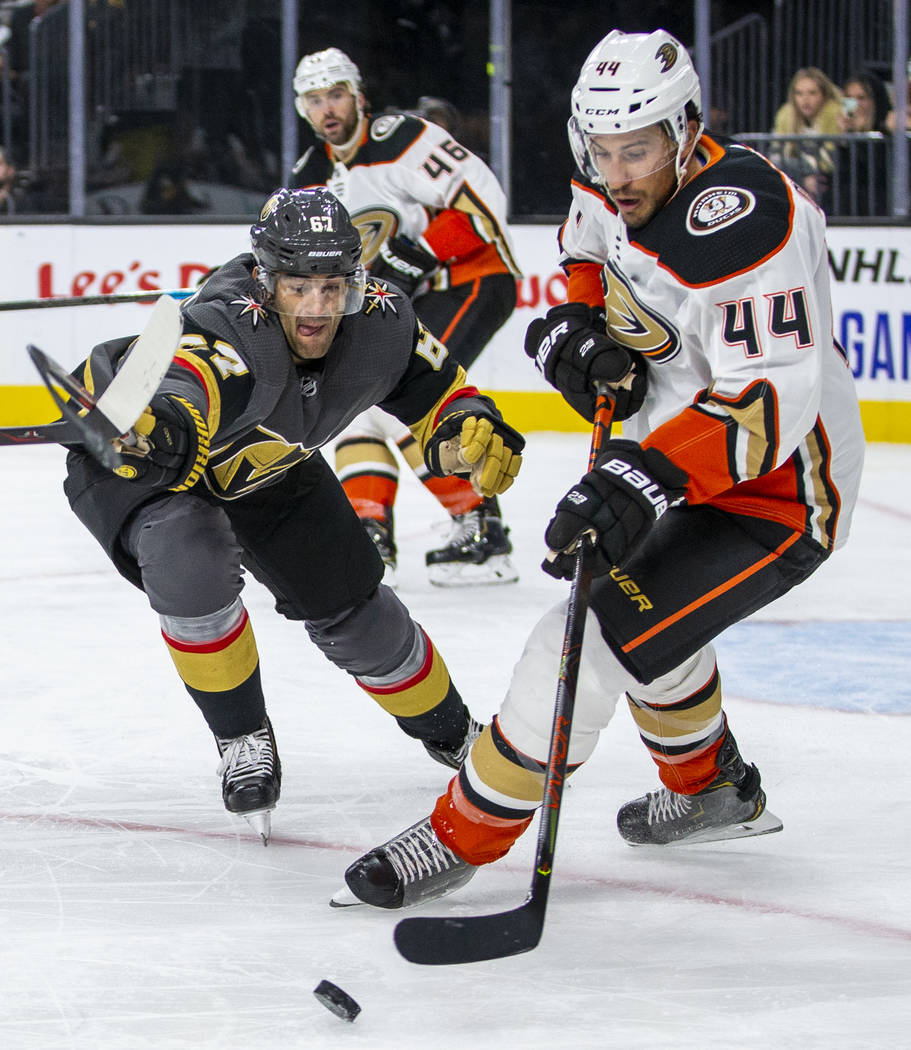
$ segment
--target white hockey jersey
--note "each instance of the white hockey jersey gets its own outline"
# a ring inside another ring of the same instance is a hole
[[[325,184],[344,204],[361,234],[364,247],[364,263],[368,266],[387,237],[405,236],[441,260],[441,270],[435,277],[434,288],[463,284],[488,274],[507,273],[520,276],[507,226],[505,193],[490,169],[482,160],[456,142],[444,128],[419,118],[403,114],[390,114],[369,119],[359,150],[347,165],[333,160],[327,143],[314,145],[296,162],[289,185],[296,189]]]
[[[608,333],[620,343],[642,353],[648,362],[649,386],[643,409],[623,424],[624,436],[658,448],[688,473],[687,500],[773,520],[809,534],[829,550],[846,540],[862,469],[864,441],[854,383],[843,352],[834,339],[824,218],[818,208],[765,158],[745,147],[703,135],[697,148],[703,168],[641,230],[628,229],[601,188],[575,173],[572,211],[560,231],[561,263],[569,275],[569,299],[606,307]]]

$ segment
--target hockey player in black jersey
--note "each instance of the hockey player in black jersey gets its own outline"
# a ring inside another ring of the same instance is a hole
[[[503,422],[493,402],[466,385],[464,371],[416,318],[409,300],[384,282],[365,278],[360,237],[343,205],[326,189],[277,190],[251,229],[252,251],[226,262],[183,307],[183,334],[170,370],[135,429],[140,443],[120,447],[124,464],[112,475],[81,448],[70,451],[65,489],[73,510],[104,548],[121,574],[146,593],[177,671],[217,740],[225,807],[248,818],[267,843],[282,781],[279,756],[262,689],[256,643],[241,593],[244,569],[270,589],[280,614],[302,622],[310,637],[331,661],[344,670],[440,762],[457,767],[481,727],[472,719],[433,643],[382,579],[384,564],[319,450],[365,408],[378,403],[409,427],[430,471],[438,475],[470,472],[476,487],[488,497],[507,489],[519,469],[524,439]],[[98,345],[77,372],[89,392],[103,391],[133,341],[124,337]]]

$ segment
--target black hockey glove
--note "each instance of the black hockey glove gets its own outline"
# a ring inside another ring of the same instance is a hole
[[[632,371],[632,380],[623,388],[610,390],[615,402],[613,418],[619,421],[628,418],[640,408],[645,397],[647,382],[645,362],[640,356],[621,346],[605,334],[604,310],[572,302],[553,307],[545,317],[533,320],[528,327],[525,340],[525,352],[548,381],[580,415],[593,423],[596,403],[595,382],[618,383]]]
[[[392,237],[383,242],[370,267],[371,275],[394,284],[407,296],[411,298],[421,283],[439,268],[439,260],[433,255],[405,237]]]
[[[189,489],[200,477],[208,456],[209,436],[205,419],[191,402],[180,396],[160,394],[155,396],[133,428],[136,438],[136,444],[117,443],[117,449],[124,462],[114,473],[131,481],[152,488]]]
[[[445,408],[424,450],[425,462],[431,473],[439,477],[455,474],[468,474],[475,492],[487,497],[505,492],[512,484],[520,468],[525,441],[521,434],[503,421],[500,413],[490,398],[480,395],[455,399]]]
[[[550,550],[542,566],[545,572],[557,578],[572,579],[575,562],[574,548],[583,535],[590,530],[595,532],[597,538],[592,575],[603,575],[622,562],[643,542],[651,528],[668,508],[682,502],[688,476],[656,448],[644,449],[636,442],[616,438],[606,443],[593,469],[562,498],[545,532],[545,540]]]

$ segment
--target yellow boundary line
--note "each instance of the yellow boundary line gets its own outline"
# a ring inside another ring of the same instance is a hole
[[[491,391],[506,420],[523,433],[537,431],[590,432],[590,425],[573,411],[556,392]],[[16,426],[49,422],[59,415],[44,386],[0,386],[0,426]],[[862,401],[860,405],[862,420],[867,440],[872,442],[911,443],[911,402],[893,401]]]

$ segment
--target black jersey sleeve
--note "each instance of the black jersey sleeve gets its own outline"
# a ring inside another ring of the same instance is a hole
[[[379,403],[379,407],[397,417],[413,431],[431,420],[441,402],[465,384],[465,373],[442,343],[434,337],[419,319],[415,318],[412,347],[404,372],[388,396]]]

